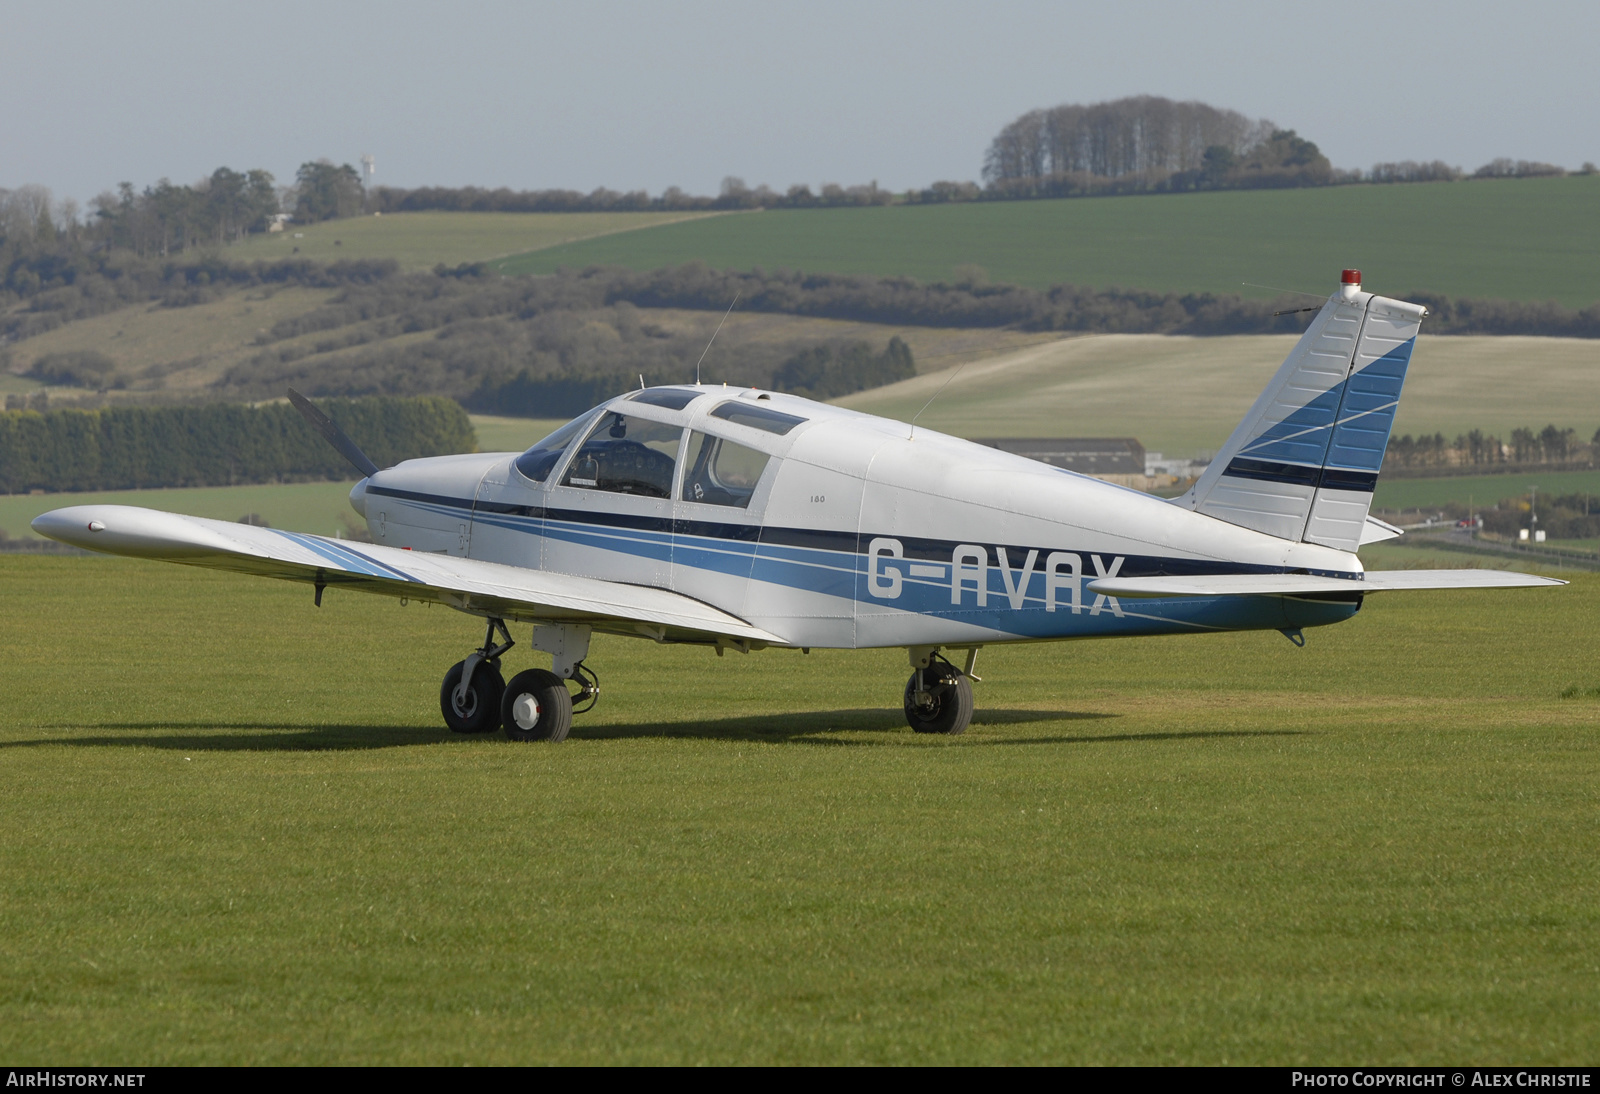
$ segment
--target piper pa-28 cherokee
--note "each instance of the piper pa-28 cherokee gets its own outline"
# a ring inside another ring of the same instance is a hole
[[[1367,514],[1424,308],[1361,291],[1359,271],[1345,271],[1341,288],[1329,298],[1207,471],[1182,498],[1162,499],[938,433],[780,393],[705,385],[642,387],[574,419],[526,451],[413,459],[381,471],[328,419],[293,391],[295,404],[365,474],[349,497],[372,531],[373,545],[121,506],[91,505],[52,510],[32,522],[38,533],[88,549],[312,583],[319,606],[326,586],[444,604],[487,621],[484,644],[445,674],[440,705],[449,728],[466,734],[502,727],[515,740],[566,738],[576,702],[592,706],[599,685],[584,664],[593,631],[725,649],[906,647],[913,670],[902,695],[906,717],[917,732],[961,733],[970,722],[976,651],[986,644],[1275,628],[1302,645],[1301,629],[1349,619],[1368,593],[1404,590],[1556,585],[1552,579],[1488,570],[1364,572],[1357,547],[1400,533]],[[531,646],[552,655],[552,670],[526,669],[504,683],[499,661],[513,643],[506,623],[532,624]],[[940,653],[966,650],[962,668]]]

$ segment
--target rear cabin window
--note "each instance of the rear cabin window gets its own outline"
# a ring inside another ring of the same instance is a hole
[[[778,435],[786,434],[798,425],[804,423],[807,419],[752,405],[746,402],[729,401],[710,411],[711,416]]]
[[[517,469],[522,475],[534,482],[544,482],[567,448],[588,422],[588,414],[567,423],[538,442],[514,461]]]
[[[642,390],[630,395],[629,400],[674,410],[681,410],[703,393],[690,389],[667,387],[655,387]]]
[[[658,423],[613,411],[605,413],[570,462],[561,484],[572,487],[656,498],[670,498],[682,427]]]
[[[691,433],[683,497],[685,501],[742,508],[747,508],[770,456],[732,441],[695,431]]]

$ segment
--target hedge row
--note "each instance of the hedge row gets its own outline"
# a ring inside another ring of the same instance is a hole
[[[350,478],[356,473],[287,403],[258,406],[216,404],[199,406],[110,408],[101,410],[9,411],[0,414],[0,493],[203,486]],[[437,397],[326,399],[321,406],[379,466],[389,466],[403,459],[476,450],[476,435],[464,410],[452,400]]]

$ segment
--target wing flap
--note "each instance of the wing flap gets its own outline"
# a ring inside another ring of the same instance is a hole
[[[1360,579],[1333,578],[1302,574],[1217,575],[1105,578],[1089,582],[1089,592],[1127,598],[1148,598],[1214,596],[1302,596],[1435,589],[1504,588],[1564,585],[1565,581],[1506,571],[1464,569],[1456,570],[1417,570],[1369,571]]]
[[[724,638],[780,645],[786,640],[706,604],[667,590],[551,573],[447,555],[424,553],[125,506],[92,505],[56,509],[37,518],[31,526],[41,535],[97,552],[187,564],[437,603],[471,612],[525,622],[573,622],[615,633],[641,634],[661,640],[706,641]]]

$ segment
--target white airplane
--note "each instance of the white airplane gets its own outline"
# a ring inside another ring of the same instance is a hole
[[[1302,629],[1349,619],[1373,591],[1559,585],[1562,581],[1492,570],[1364,572],[1356,548],[1400,533],[1367,514],[1424,308],[1361,291],[1359,271],[1348,271],[1207,471],[1183,497],[1166,500],[945,435],[785,394],[705,385],[645,387],[592,408],[525,451],[413,459],[381,471],[333,424],[294,392],[295,403],[364,474],[349,496],[374,536],[372,545],[122,506],[89,504],[50,511],[31,524],[38,533],[87,549],[311,583],[319,606],[326,586],[439,603],[486,620],[484,644],[445,674],[440,707],[450,729],[469,734],[502,726],[513,740],[565,739],[577,701],[586,711],[599,693],[585,662],[594,631],[727,650],[906,647],[913,670],[902,695],[906,718],[917,732],[962,733],[972,717],[975,657],[980,646],[1095,637],[1274,629],[1303,646]],[[510,622],[532,624],[531,645],[553,661],[502,680]],[[962,666],[942,654],[965,650]]]

